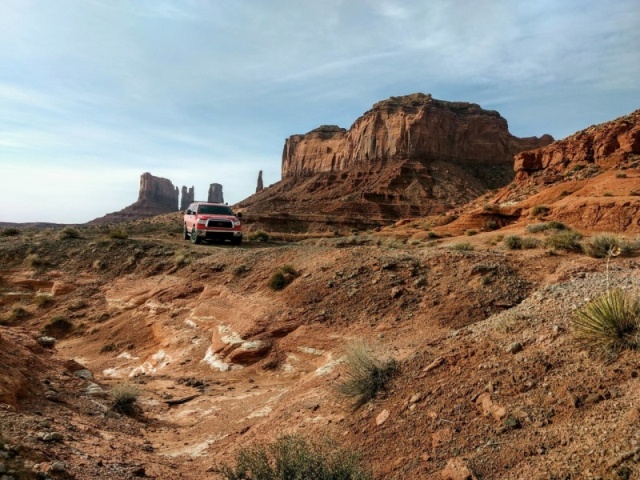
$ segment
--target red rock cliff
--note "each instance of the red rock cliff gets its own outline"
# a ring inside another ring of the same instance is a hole
[[[509,133],[506,120],[495,111],[485,110],[473,103],[439,101],[426,94],[418,93],[402,97],[396,97],[376,103],[373,108],[357,119],[348,131],[336,126],[323,126],[303,135],[293,135],[286,140],[282,160],[282,177],[299,176],[308,176],[316,173],[348,170],[374,161],[405,160],[442,160],[465,164],[492,165],[511,163],[514,155],[524,150],[541,147],[552,142],[553,138],[548,135],[542,137],[518,138]]]
[[[600,125],[590,127],[562,140],[557,141],[546,147],[535,150],[520,153],[515,158],[514,168],[516,172],[516,181],[523,181],[538,171],[545,170],[545,175],[559,174],[578,165],[583,167],[593,164],[603,168],[608,168],[619,164],[627,160],[630,155],[640,155],[640,110],[636,110],[630,114]]]

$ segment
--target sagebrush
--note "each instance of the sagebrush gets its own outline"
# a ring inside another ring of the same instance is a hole
[[[372,476],[368,469],[362,465],[361,456],[354,452],[340,448],[334,443],[330,441],[318,442],[310,441],[299,435],[286,435],[279,438],[272,444],[242,447],[236,457],[236,462],[234,466],[222,465],[219,470],[225,479],[230,480],[371,480]]]

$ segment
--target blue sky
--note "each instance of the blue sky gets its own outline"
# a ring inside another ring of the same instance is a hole
[[[139,176],[144,172],[171,179],[176,186],[195,186],[197,198],[205,198],[209,183],[222,183],[227,202],[234,203],[254,193],[258,171],[262,169],[266,186],[279,180],[282,149],[287,136],[308,131],[324,123],[348,127],[375,102],[390,97],[423,91],[443,100],[474,102],[499,112],[508,120],[511,132],[519,137],[550,133],[557,139],[640,108],[640,3],[636,0],[583,1],[449,0],[436,1],[292,0],[0,0],[0,221],[45,221],[79,224],[129,205],[137,199]]]

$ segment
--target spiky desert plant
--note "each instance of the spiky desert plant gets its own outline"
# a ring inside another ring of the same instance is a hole
[[[371,400],[381,391],[386,389],[388,383],[398,370],[398,363],[393,359],[379,359],[373,355],[367,345],[361,342],[353,342],[347,346],[345,361],[346,365],[345,380],[337,385],[338,392],[348,397],[354,398],[354,409],[358,408]]]
[[[220,471],[224,478],[228,480],[358,480],[370,480],[372,476],[368,470],[362,466],[361,456],[354,452],[340,448],[332,441],[313,442],[298,435],[286,435],[278,438],[273,444],[243,447],[236,456],[236,466],[222,465]]]
[[[449,246],[450,250],[457,251],[470,251],[474,250],[474,246],[471,243],[467,242],[459,242],[461,243],[456,243]]]
[[[610,289],[600,296],[592,300],[575,312],[572,318],[572,324],[575,337],[587,347],[599,353],[609,356],[625,349],[637,349],[640,343],[640,300],[636,294],[620,289]]]

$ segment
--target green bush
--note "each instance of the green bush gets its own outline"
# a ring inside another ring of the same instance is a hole
[[[517,235],[507,235],[503,240],[503,242],[508,249],[521,249],[522,247],[522,237],[521,237]]]
[[[59,237],[61,240],[68,239],[73,239],[80,238],[80,233],[77,229],[69,227],[65,227],[60,233]]]
[[[250,234],[249,233],[248,240],[263,243],[269,242],[270,238],[269,234],[263,231],[260,230]]]
[[[282,267],[277,271],[273,273],[269,280],[268,284],[270,288],[277,291],[283,289],[293,281],[298,275],[298,273],[293,266],[287,264]]]
[[[11,309],[7,317],[0,322],[0,324],[5,325],[12,324],[22,319],[27,317],[30,313],[21,305],[16,303]]]
[[[62,315],[54,315],[48,323],[44,326],[43,330],[48,334],[52,334],[56,333],[61,334],[69,333],[73,328],[73,324],[66,316]]]
[[[487,230],[495,230],[499,228],[501,228],[500,227],[497,221],[493,219],[489,219],[485,222],[484,227],[484,229]]]
[[[477,230],[473,229],[469,229],[464,233],[468,236],[473,236],[477,234],[478,232]]]
[[[599,353],[608,356],[624,349],[637,349],[640,341],[640,301],[637,296],[620,289],[609,290],[599,297],[591,301],[575,312],[572,320],[573,332],[577,339],[585,345]]]
[[[571,230],[567,230],[565,231],[560,231],[549,236],[545,242],[545,246],[550,248],[578,252],[582,251],[582,246],[580,241],[582,237],[581,233]]]
[[[33,302],[37,307],[42,308],[46,308],[52,305],[54,302],[52,297],[48,295],[39,294],[34,297]]]
[[[360,455],[340,448],[330,441],[321,442],[312,442],[297,435],[287,435],[279,438],[272,444],[266,446],[262,445],[241,448],[236,457],[236,466],[221,465],[220,472],[226,480],[370,480],[373,476],[362,464]]]
[[[111,390],[111,394],[114,400],[114,403],[112,407],[115,411],[128,415],[135,413],[135,404],[141,392],[137,386],[126,383],[124,384],[115,385]]]
[[[532,249],[540,247],[541,241],[534,237],[523,237],[521,243],[522,249]]]
[[[128,238],[129,235],[128,235],[127,231],[123,228],[114,228],[109,231],[109,238],[114,239],[119,239],[123,240]]]
[[[470,251],[474,250],[474,246],[467,242],[462,242],[460,243],[453,244],[449,247],[451,250],[458,251]]]
[[[20,234],[20,230],[16,228],[12,227],[8,227],[1,230],[0,231],[0,236],[4,236],[7,237],[12,236],[16,236]]]
[[[532,214],[535,216],[540,216],[548,214],[550,212],[550,208],[548,206],[544,205],[535,205],[532,210]]]
[[[640,248],[639,242],[629,242],[614,235],[605,233],[594,236],[587,242],[583,244],[583,248],[586,254],[595,258],[604,258],[611,255],[615,256],[619,255],[626,256],[636,253]]]
[[[537,233],[549,230],[566,230],[569,228],[561,222],[555,221],[551,221],[549,222],[545,222],[536,224],[528,225],[526,230],[530,233]]]
[[[388,383],[398,370],[398,364],[394,359],[382,360],[375,357],[364,343],[357,342],[349,345],[346,350],[346,367],[345,380],[337,385],[338,392],[344,395],[355,399],[354,405],[354,409],[358,408],[371,400],[376,396],[378,392],[385,390]]]

